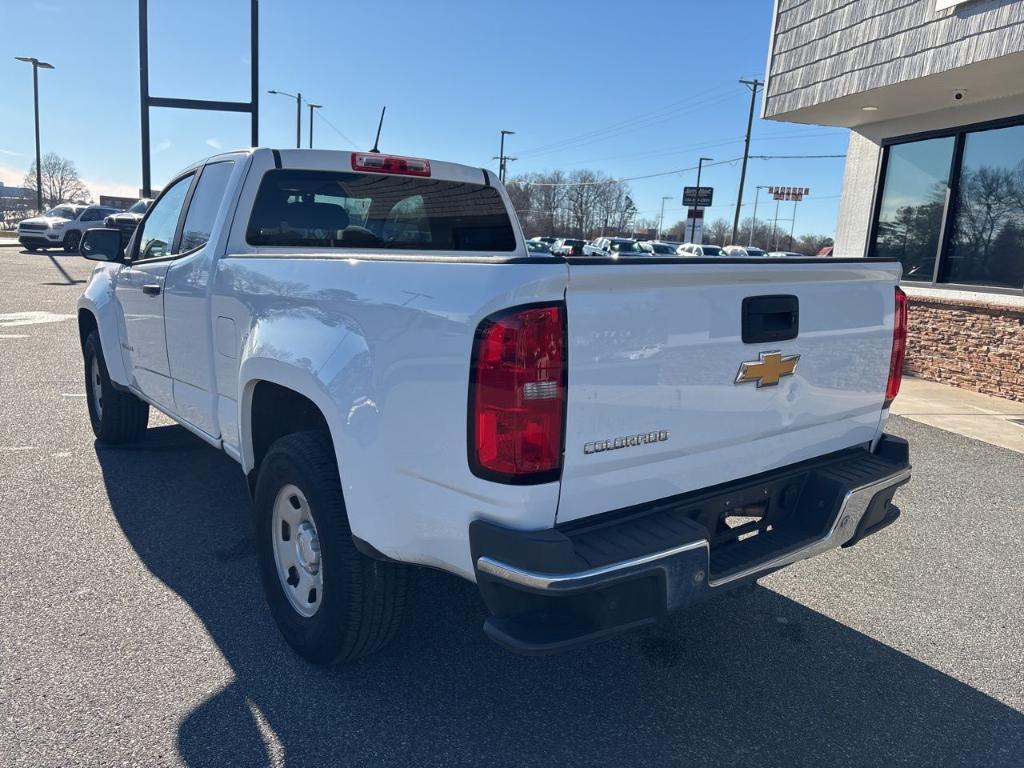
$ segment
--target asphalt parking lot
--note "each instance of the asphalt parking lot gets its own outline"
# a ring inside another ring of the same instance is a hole
[[[898,524],[850,550],[835,552],[775,574],[747,592],[702,605],[653,630],[562,657],[519,659],[489,642],[480,631],[485,611],[472,585],[442,573],[419,572],[403,630],[383,655],[326,673],[299,660],[277,635],[259,587],[244,482],[237,465],[162,417],[153,416],[146,443],[127,450],[96,446],[87,420],[74,306],[92,266],[74,255],[28,254],[3,246],[0,260],[0,766],[183,765],[621,766],[640,765],[1021,766],[1024,753],[1024,455],[913,422],[893,418],[890,429],[911,439],[916,476],[896,497],[905,514]]]

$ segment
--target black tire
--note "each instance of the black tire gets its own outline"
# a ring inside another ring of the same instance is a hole
[[[318,431],[291,434],[274,442],[261,464],[256,487],[254,510],[259,565],[266,598],[275,621],[287,642],[298,654],[314,664],[325,665],[358,659],[378,651],[391,640],[399,626],[407,593],[408,573],[406,566],[365,557],[353,544],[334,452],[329,435]],[[319,606],[311,616],[303,616],[293,606],[278,571],[275,555],[274,505],[280,491],[288,485],[296,486],[307,501],[319,542],[319,566],[322,570],[323,587]]]
[[[65,252],[72,253],[77,253],[80,249],[81,233],[77,231],[71,231],[64,236],[63,243],[63,248]]]
[[[38,249],[37,246],[24,246],[26,251],[35,253]]]
[[[149,405],[131,393],[114,387],[109,377],[102,351],[98,332],[94,330],[88,335],[84,348],[84,366],[87,401],[91,425],[95,436],[100,442],[108,444],[125,444],[139,441],[145,436],[149,415]],[[98,395],[100,402],[96,402]]]

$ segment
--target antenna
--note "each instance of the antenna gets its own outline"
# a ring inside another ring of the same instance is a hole
[[[382,109],[377,131],[374,145],[370,152],[373,153],[379,153],[380,151],[378,147],[381,130],[386,109],[386,105]]]

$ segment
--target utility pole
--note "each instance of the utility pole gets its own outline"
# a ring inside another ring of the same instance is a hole
[[[712,158],[706,157],[700,157],[698,161],[698,170],[696,186],[698,191],[698,195],[699,197],[700,182],[703,162],[713,160]],[[693,242],[695,235],[696,220],[695,216],[692,220],[689,242]],[[695,206],[693,210],[702,210]]]
[[[495,159],[499,159],[499,180],[504,183],[506,175],[507,162],[517,159],[515,158],[507,157],[504,152],[505,135],[515,135],[514,131],[502,129],[500,132],[500,144],[499,155]]]
[[[40,144],[39,111],[38,76],[38,69],[55,69],[52,65],[32,57],[20,57],[14,57],[20,61],[33,64],[33,80],[35,127],[36,178],[37,182],[37,211],[41,214],[43,210],[42,193],[41,155]]]
[[[661,209],[659,219],[658,233],[657,234],[656,239],[660,239],[663,230],[664,208],[666,200],[674,199],[672,196],[663,196],[661,202]]]
[[[756,79],[750,80],[741,79],[739,82],[751,90],[751,98],[749,110],[744,152],[741,169],[741,174],[735,211],[731,242],[735,245],[739,223],[750,144],[753,119],[757,92],[763,86],[763,82]]]
[[[323,105],[306,102],[309,109],[309,148],[313,148],[313,132],[314,110],[322,107]]]

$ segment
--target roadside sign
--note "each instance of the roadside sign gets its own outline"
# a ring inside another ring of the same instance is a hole
[[[773,186],[769,186],[767,191],[772,195],[774,200],[781,201],[793,201],[797,202],[802,201],[805,195],[809,195],[810,189],[805,187]]]
[[[691,243],[703,243],[704,209],[691,207],[687,211],[687,217],[685,221],[684,239]]]
[[[683,194],[683,205],[689,207],[711,207],[713,198],[713,187],[702,186],[700,187],[684,187]]]

